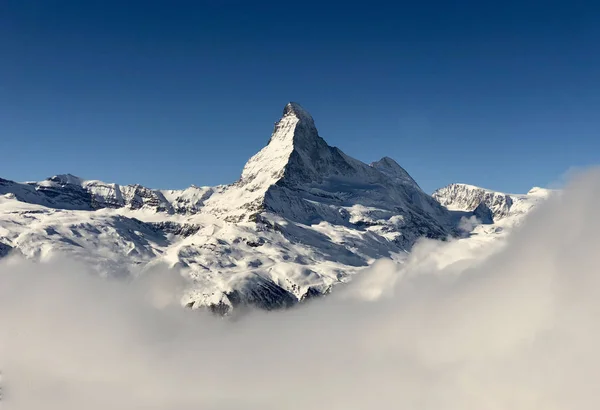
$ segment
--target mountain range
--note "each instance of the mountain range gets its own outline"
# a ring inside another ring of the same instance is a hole
[[[492,237],[503,233],[549,195],[550,191],[538,187],[523,195],[504,194],[465,184],[452,184],[427,195],[400,165],[388,156],[368,165],[329,145],[320,136],[311,115],[297,103],[288,103],[265,148],[248,160],[238,181],[214,187],[192,187],[182,190],[158,190],[136,185],[120,185],[66,175],[57,175],[43,181],[20,183],[0,178],[0,258],[14,252],[42,262],[63,254],[81,261],[103,275],[126,277],[156,266],[164,266],[181,273],[189,283],[180,302],[191,308],[206,307],[225,314],[241,304],[267,309],[286,307],[328,292],[380,258],[391,258],[401,263],[419,237],[446,240],[451,237],[466,239],[476,234]],[[465,230],[465,221],[473,221],[472,226]]]

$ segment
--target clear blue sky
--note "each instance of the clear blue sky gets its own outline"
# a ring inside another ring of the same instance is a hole
[[[366,163],[389,155],[406,168],[427,192],[452,182],[466,182],[504,191],[523,192],[535,185],[546,186],[570,168],[600,163],[600,1],[370,1],[366,2],[304,1],[106,1],[2,0],[0,6],[0,177],[18,180],[39,180],[55,174],[69,172],[86,178],[167,188],[228,183],[236,180],[246,160],[264,146],[286,102],[297,101],[313,114],[322,138]]]

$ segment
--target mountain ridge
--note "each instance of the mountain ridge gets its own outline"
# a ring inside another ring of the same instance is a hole
[[[474,211],[483,204],[491,211],[494,222],[500,220],[516,213],[521,214],[527,213],[538,202],[545,199],[555,191],[534,186],[527,194],[509,194],[488,189],[468,184],[460,183],[452,183],[433,192],[432,197],[444,206],[451,210],[470,211]]]

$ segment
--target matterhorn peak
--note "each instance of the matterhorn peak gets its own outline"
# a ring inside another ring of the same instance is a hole
[[[305,143],[319,138],[312,116],[299,104],[294,102],[289,102],[284,108],[282,118],[275,124],[275,128],[268,144],[276,143],[274,144],[282,143],[287,145],[296,146],[303,142]]]
[[[242,173],[242,180],[247,182],[254,180],[261,174],[261,184],[265,178],[269,180],[269,183],[273,183],[282,177],[293,153],[297,151],[313,150],[318,146],[327,147],[326,143],[320,138],[311,115],[297,103],[291,102],[285,106],[282,117],[276,124],[267,146],[248,161]]]
[[[299,104],[295,102],[289,102],[284,108],[283,117],[293,116],[301,120],[305,120],[314,123],[312,116]]]

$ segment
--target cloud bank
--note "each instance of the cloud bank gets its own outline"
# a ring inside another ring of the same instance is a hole
[[[426,240],[418,245],[403,267],[382,260],[330,296],[284,312],[256,312],[225,320],[197,311],[181,310],[169,298],[180,284],[170,276],[157,274],[144,282],[129,283],[105,281],[86,274],[86,267],[67,262],[39,265],[13,260],[0,264],[0,360],[5,409],[40,410],[173,409],[320,409],[515,410],[596,410],[600,404],[596,385],[600,375],[600,223],[596,215],[600,197],[600,171],[592,170],[573,179],[562,194],[538,209],[511,235],[507,244],[493,252],[486,248],[469,249],[465,241],[441,243]]]

